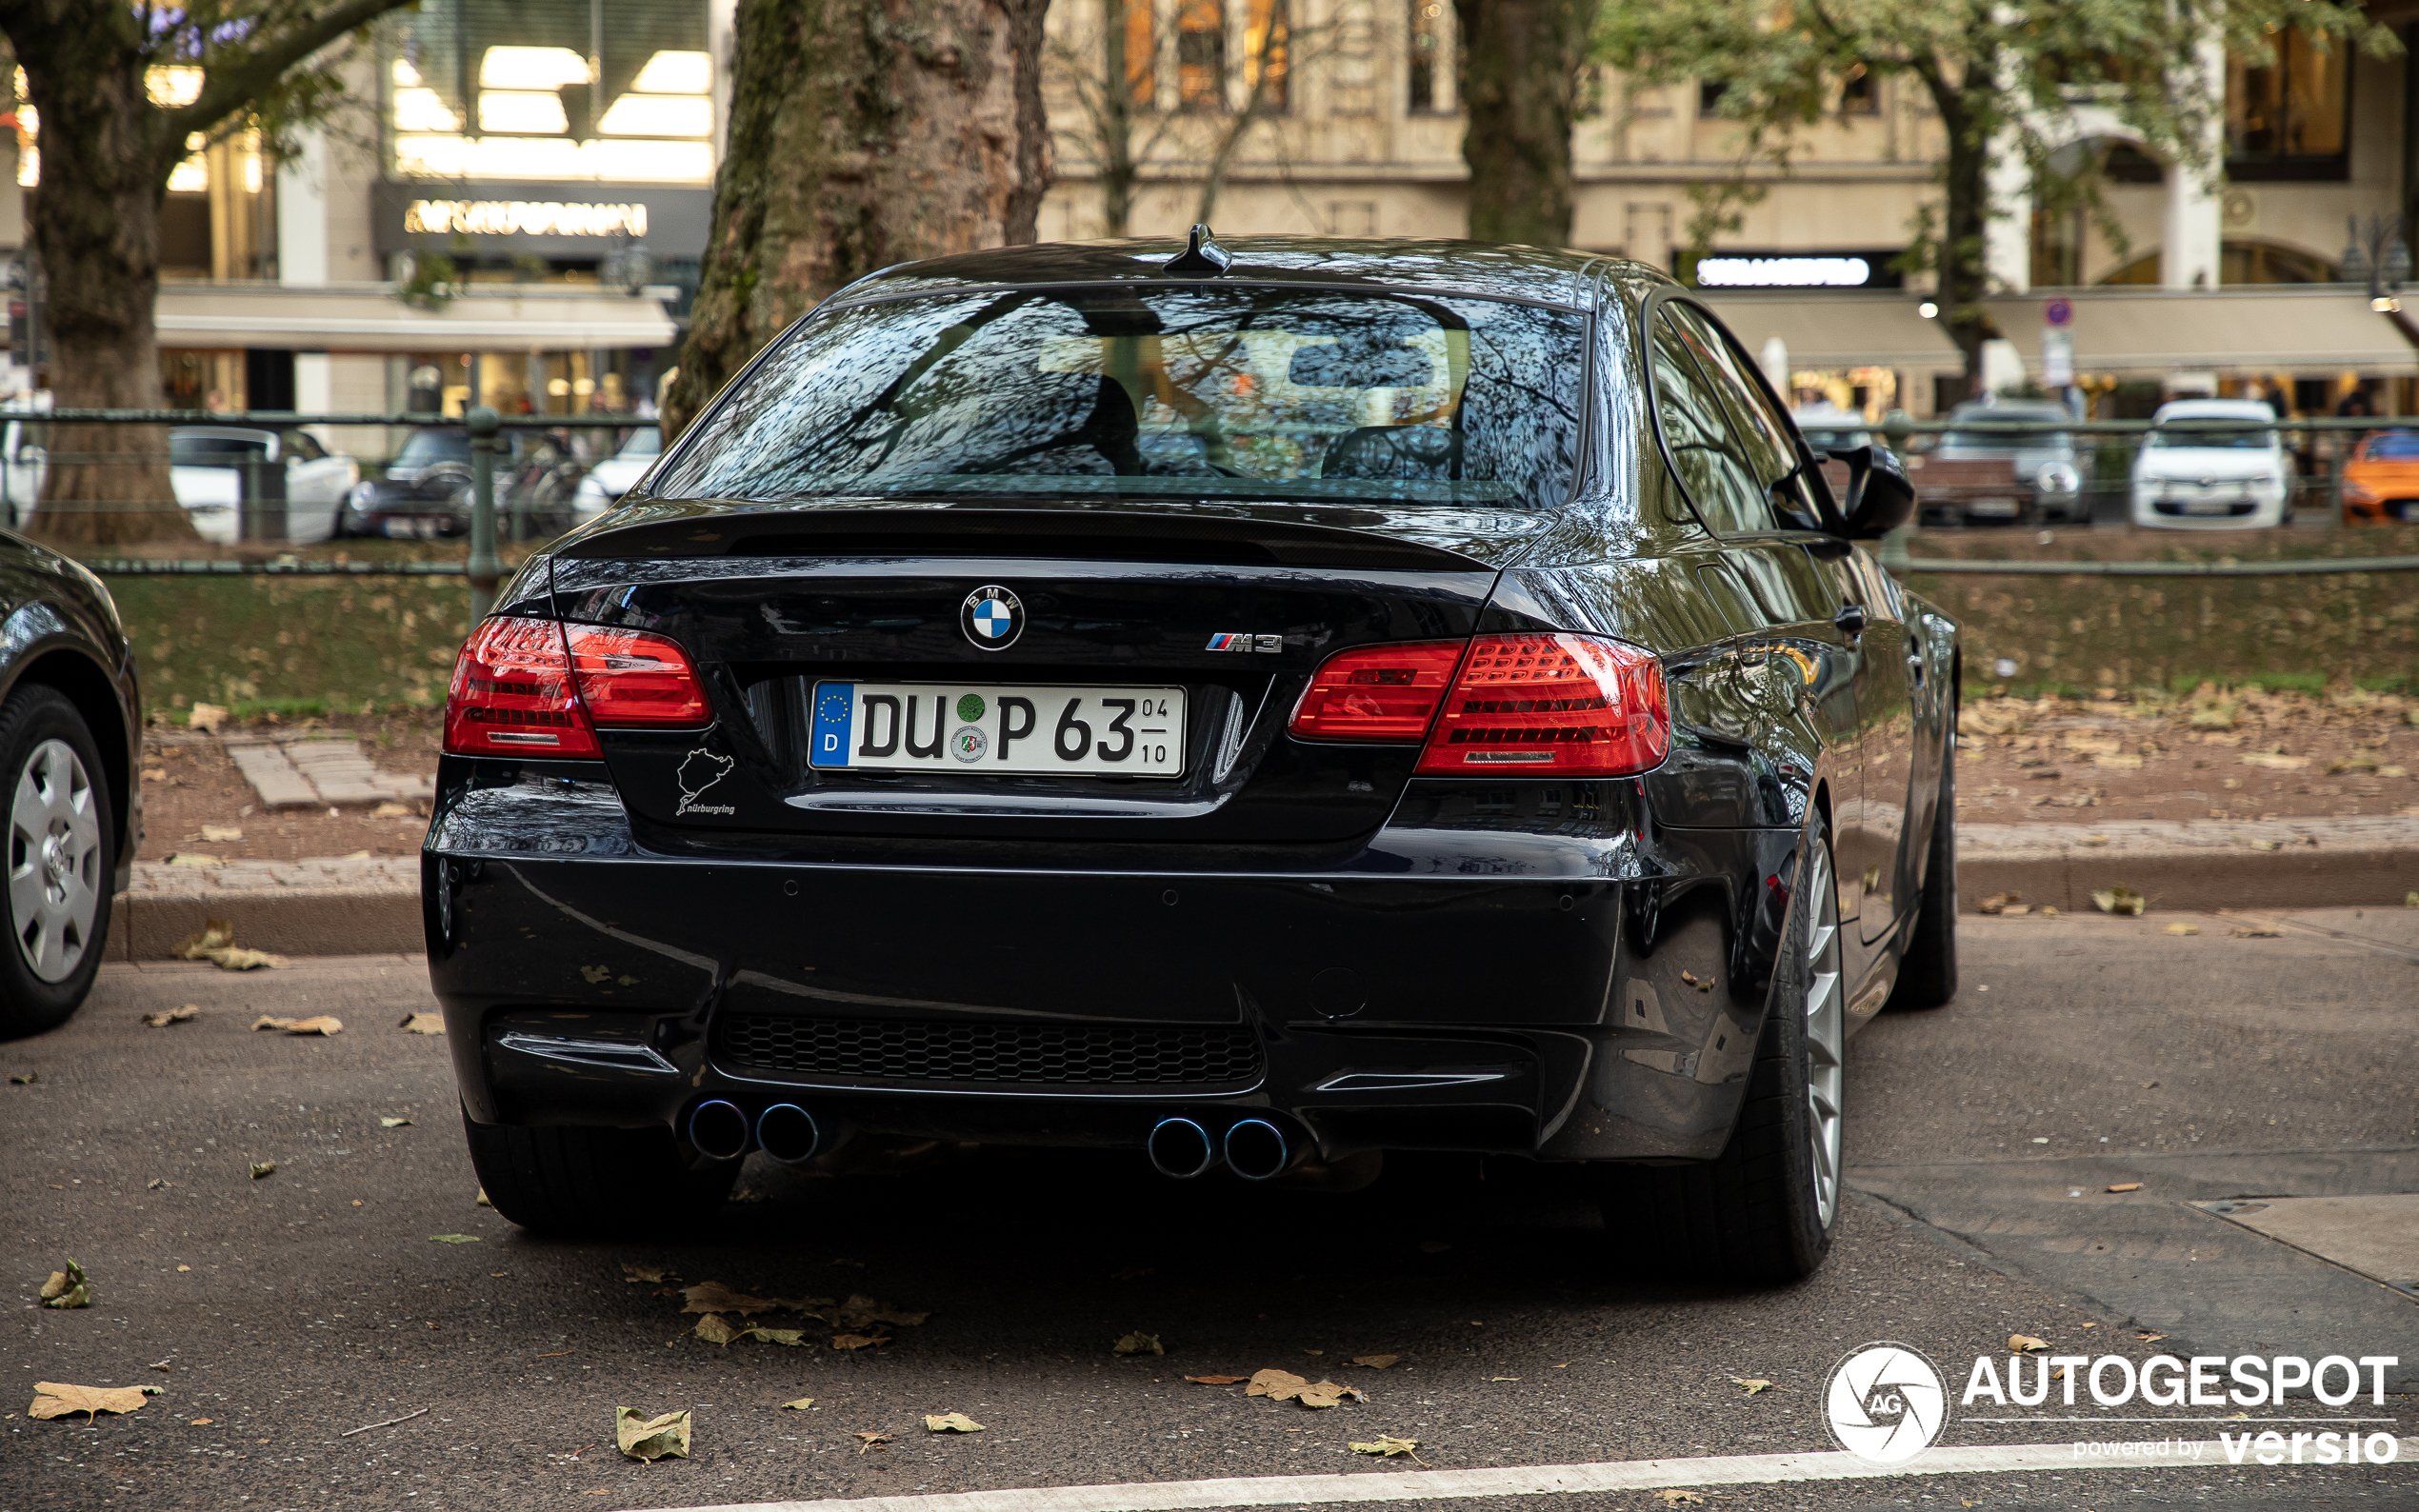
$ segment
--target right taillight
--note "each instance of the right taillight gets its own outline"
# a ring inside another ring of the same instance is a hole
[[[459,653],[448,695],[443,749],[453,754],[594,757],[602,753],[573,689],[571,662],[560,623],[549,620],[500,616],[487,620],[475,629]]]
[[[1662,671],[1654,656],[1622,643],[1565,632],[1478,636],[1471,643],[1415,768],[1421,774],[1616,776],[1647,771],[1660,763],[1669,747],[1669,718]]]

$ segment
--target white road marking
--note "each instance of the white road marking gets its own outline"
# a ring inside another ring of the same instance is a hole
[[[1933,1448],[1907,1466],[1878,1467],[1842,1452],[1694,1458],[1451,1471],[1369,1470],[1349,1474],[1246,1478],[826,1500],[737,1503],[673,1509],[659,1512],[1178,1512],[1189,1509],[1385,1502],[2023,1471],[2138,1470],[2162,1467],[2226,1468],[2231,1464],[2218,1442],[2166,1441],[2179,1447],[2166,1455],[2080,1455],[2068,1443]],[[2419,1437],[2400,1440],[2396,1463],[2419,1458]]]

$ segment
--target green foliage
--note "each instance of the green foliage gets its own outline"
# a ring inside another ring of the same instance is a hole
[[[2099,157],[2066,148],[2085,132],[2075,114],[2084,106],[2109,112],[2159,158],[2214,170],[2209,159],[2225,81],[2201,78],[2201,41],[2216,28],[2232,55],[2272,62],[2277,31],[2296,26],[2323,48],[2356,47],[2382,57],[2401,50],[2389,29],[2369,20],[2360,5],[2322,0],[1603,0],[1595,54],[1646,85],[1696,81],[1722,86],[1714,113],[1738,127],[1727,180],[1692,189],[1691,251],[1702,251],[1753,188],[1759,169],[1789,172],[1805,137],[1836,110],[1841,83],[1855,70],[1913,79],[1937,112],[1949,143],[1938,171],[1943,194],[1916,216],[1907,268],[1936,268],[1952,325],[1970,352],[1981,337],[1980,311],[1970,307],[1985,288],[1983,232],[1990,214],[1986,179],[1993,154],[2020,150],[2031,173],[2036,199],[2048,208],[2099,207]]]

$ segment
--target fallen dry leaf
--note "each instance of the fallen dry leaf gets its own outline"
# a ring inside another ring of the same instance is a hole
[[[96,1422],[98,1412],[128,1413],[140,1408],[151,1395],[160,1394],[160,1388],[150,1386],[108,1388],[42,1382],[35,1383],[36,1395],[26,1415],[36,1420],[55,1419],[78,1411],[88,1412],[88,1422]]]
[[[1417,1460],[1415,1451],[1422,1441],[1387,1436],[1369,1442],[1351,1442],[1349,1446],[1352,1451],[1360,1454],[1382,1457],[1408,1456]]]
[[[425,1035],[443,1035],[445,1031],[444,1022],[441,1014],[433,1012],[412,1012],[399,1022],[398,1027],[408,1032]]]
[[[1775,1383],[1769,1380],[1732,1377],[1732,1383],[1745,1388],[1746,1394],[1752,1396],[1772,1388]]]
[[[2236,938],[2267,939],[2281,938],[2281,931],[2262,928],[2237,926],[2229,929],[2229,936]]]
[[[321,1015],[299,1019],[262,1015],[252,1025],[253,1030],[270,1029],[280,1030],[292,1035],[307,1035],[330,1036],[342,1032],[343,1026],[341,1021],[332,1016]]]
[[[830,1343],[835,1349],[851,1350],[882,1345],[890,1342],[889,1336],[847,1333],[835,1335]]]
[[[171,866],[201,868],[218,867],[225,864],[221,858],[205,854],[189,852],[170,853],[166,859],[166,864]]]
[[[624,1406],[616,1409],[615,1433],[617,1447],[626,1457],[649,1462],[667,1457],[690,1458],[691,1413],[684,1409],[650,1418],[640,1409]]]
[[[370,818],[395,818],[417,817],[415,810],[407,805],[391,801],[385,801],[378,804],[371,811]]]
[[[412,1126],[413,1121],[408,1118],[392,1117],[383,1117],[379,1120],[382,1128],[390,1129],[409,1126]]]
[[[191,1420],[190,1425],[198,1426],[213,1425],[216,1420],[205,1417]]]
[[[205,823],[200,827],[199,838],[204,842],[223,843],[241,842],[244,838],[244,831],[240,826],[232,826],[213,825]]]
[[[721,1282],[707,1282],[685,1289],[682,1294],[687,1301],[682,1312],[731,1312],[746,1316],[760,1312],[783,1310],[813,1314],[816,1309],[832,1306],[831,1298],[762,1298],[735,1291]]]
[[[2001,914],[2021,903],[2021,895],[2009,891],[1991,895],[1984,899],[1979,905],[1979,911],[1988,915]]]
[[[944,1432],[966,1433],[985,1431],[985,1427],[962,1413],[953,1412],[944,1415],[927,1415],[923,1421],[928,1431],[937,1433]]]
[[[2138,1341],[2147,1343],[2161,1341],[2169,1337],[2162,1333],[2150,1332],[2137,1332]]]
[[[90,1289],[88,1276],[77,1261],[70,1257],[65,1263],[65,1271],[52,1271],[40,1291],[40,1299],[44,1307],[67,1309],[90,1306]]]
[[[2148,900],[2141,893],[2128,886],[2118,885],[2108,889],[2093,891],[2090,895],[2095,905],[2104,912],[2114,915],[2138,916],[2146,911]]]
[[[10,1074],[9,1080],[11,1084],[28,1085],[36,1084],[39,1080],[39,1072]]]
[[[693,1330],[696,1336],[710,1343],[726,1346],[733,1341],[743,1336],[743,1331],[732,1327],[720,1314],[710,1312],[699,1318]]]
[[[890,1442],[890,1436],[886,1433],[877,1431],[861,1431],[851,1435],[861,1441],[860,1455],[875,1446]]]
[[[197,700],[188,712],[187,726],[190,729],[215,734],[221,726],[230,716],[229,708]]]
[[[474,1205],[492,1208],[493,1204],[482,1186],[477,1189]]]
[[[1147,1354],[1163,1356],[1166,1352],[1158,1335],[1142,1333],[1137,1331],[1122,1336],[1112,1344],[1112,1353],[1119,1356],[1130,1356]]]
[[[2142,1184],[2137,1182],[2111,1184],[2105,1188],[2109,1193],[2122,1193],[2142,1190]]]
[[[2164,933],[2173,936],[2196,936],[2201,932],[2197,925],[2181,923],[2175,923],[2165,926]]]
[[[2276,851],[2282,848],[2282,842],[2274,839],[2256,838],[2249,842],[2254,849],[2264,851]]]
[[[445,1243],[456,1244],[477,1243],[481,1242],[480,1236],[456,1233],[429,1236],[431,1242]]]
[[[197,1017],[200,1011],[197,1005],[188,1004],[173,1009],[149,1013],[142,1016],[142,1023],[148,1026],[164,1027],[176,1023],[191,1020]]]
[[[2310,766],[2310,758],[2266,752],[2252,752],[2242,755],[2239,759],[2241,764],[2277,770],[2299,770]]]
[[[204,928],[188,935],[176,945],[171,953],[176,959],[194,960],[205,959],[210,951],[232,945],[234,936],[232,926],[225,921],[213,918],[206,920]]]
[[[1398,1362],[1400,1356],[1389,1354],[1381,1354],[1350,1358],[1349,1363],[1375,1369],[1384,1369],[1389,1367]]]
[[[250,1179],[257,1180],[263,1179],[274,1173],[278,1169],[275,1161],[249,1163],[248,1169]]]
[[[1333,1407],[1346,1398],[1366,1401],[1366,1394],[1355,1388],[1344,1386],[1329,1381],[1310,1383],[1292,1373],[1271,1368],[1255,1372],[1247,1387],[1247,1395],[1267,1397],[1273,1401],[1295,1401],[1305,1407],[1315,1408]]]
[[[1200,1376],[1185,1376],[1185,1380],[1191,1383],[1224,1386],[1245,1382],[1249,1378],[1231,1375],[1204,1375]]]
[[[2019,1334],[2009,1335],[2008,1345],[2010,1351],[2019,1353],[2042,1351],[2051,1347],[2047,1341],[2029,1336]]]
[[[646,1266],[623,1263],[624,1281],[630,1283],[661,1283],[668,1279],[676,1279],[676,1273],[661,1267]]]
[[[782,1409],[789,1410],[804,1411],[813,1406],[815,1399],[810,1397],[797,1399],[780,1404]]]
[[[928,1311],[910,1311],[897,1308],[864,1294],[855,1294],[849,1297],[828,1320],[839,1328],[860,1332],[875,1323],[902,1325],[920,1325],[932,1315]],[[828,1300],[817,1301],[816,1305],[828,1305]]]
[[[1697,1493],[1681,1488],[1663,1488],[1654,1492],[1655,1497],[1668,1504],[1683,1504],[1703,1503],[1706,1499]]]

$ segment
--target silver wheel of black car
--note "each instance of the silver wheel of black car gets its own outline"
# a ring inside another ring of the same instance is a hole
[[[1641,1258],[1656,1268],[1687,1275],[1715,1274],[1753,1282],[1789,1282],[1818,1268],[1838,1227],[1843,1145],[1845,993],[1833,864],[1827,830],[1817,827],[1805,838],[1739,1120],[1722,1154],[1711,1162],[1686,1166],[1616,1168],[1609,1174],[1606,1192],[1608,1230],[1656,1235],[1655,1246]]]
[[[113,797],[89,730],[75,706],[52,686],[21,685],[0,707],[0,769],[10,780],[5,910],[14,948],[0,950],[0,1036],[38,1032],[63,1022],[79,1005],[97,971],[109,925],[114,861]]]
[[[11,928],[28,967],[40,981],[55,983],[71,976],[90,947],[105,871],[97,799],[90,774],[75,751],[62,740],[49,739],[33,746],[16,774],[11,806],[8,882]]]
[[[1820,1225],[1828,1230],[1835,1221],[1842,1162],[1845,1023],[1843,975],[1836,896],[1828,846],[1818,842],[1809,859],[1804,895],[1812,906],[1805,945],[1806,969],[1803,1012],[1808,1142],[1815,1204]]]

